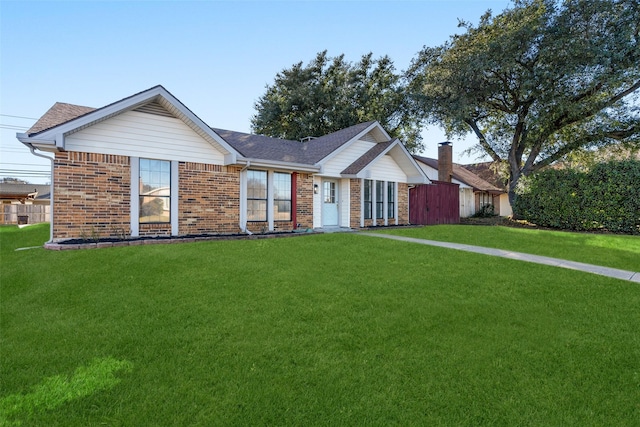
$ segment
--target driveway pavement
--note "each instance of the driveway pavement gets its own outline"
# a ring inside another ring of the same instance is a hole
[[[546,265],[582,271],[623,280],[640,283],[640,272],[636,272],[606,267],[554,258],[511,251],[456,243],[444,242],[400,236],[365,232],[359,232],[358,234],[367,236],[383,238],[427,245],[447,248],[512,259]]]

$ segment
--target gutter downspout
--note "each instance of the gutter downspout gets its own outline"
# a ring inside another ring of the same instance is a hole
[[[244,215],[242,212],[242,207],[241,207],[239,227],[240,227],[241,231],[249,235],[253,235],[247,228],[246,212],[246,208]],[[244,172],[250,167],[251,161],[247,159],[246,165],[240,170],[241,177],[243,172]],[[245,192],[241,192],[245,198],[246,200],[246,190]],[[242,181],[241,179],[240,185],[242,186]]]
[[[25,143],[29,148],[32,154],[35,156],[47,159],[51,162],[50,199],[50,239],[47,243],[53,243],[53,235],[54,213],[54,162],[55,158],[49,157],[39,153],[35,153],[35,147],[29,143]]]

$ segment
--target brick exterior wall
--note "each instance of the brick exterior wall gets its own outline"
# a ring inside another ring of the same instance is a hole
[[[54,158],[54,210],[53,239],[77,238],[94,239],[102,237],[122,237],[122,235],[130,235],[130,158],[126,156],[72,152],[57,152]]]
[[[179,209],[178,227],[180,235],[211,233],[219,233],[226,234],[239,232],[240,180],[240,167],[225,166],[186,162],[179,162]]]
[[[409,188],[408,184],[404,183],[398,183],[397,187],[398,195],[397,194],[398,202],[398,225],[409,225]]]
[[[311,174],[301,173],[297,173],[297,223],[300,224],[300,228],[306,229],[307,228],[313,228],[313,177]]]
[[[350,227],[355,229],[360,228],[361,214],[361,179],[350,179],[350,193],[351,197],[350,206]]]
[[[60,152],[55,154],[54,181],[54,239],[82,238],[89,239],[130,236],[131,185],[130,180],[131,171],[130,158],[126,156],[73,152]],[[215,165],[187,162],[180,162],[178,166],[179,174],[178,217],[178,231],[179,235],[214,233],[226,234],[239,232],[240,186],[240,167]],[[277,231],[291,231],[299,224],[302,229],[313,228],[313,175],[305,173],[296,173],[296,224],[291,221],[275,221],[274,226]],[[350,227],[360,229],[361,207],[361,179],[350,179]],[[408,187],[406,183],[398,183],[398,224],[409,224]],[[171,224],[139,224],[139,235],[171,235]],[[260,233],[268,230],[267,222],[248,222],[247,227],[251,232]],[[365,220],[365,228],[373,225],[373,220]],[[376,220],[378,226],[384,225],[384,220]]]

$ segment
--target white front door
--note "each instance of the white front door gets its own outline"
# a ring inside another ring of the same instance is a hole
[[[323,180],[322,207],[322,226],[338,226],[339,221],[338,194],[338,185],[337,181],[331,180]]]

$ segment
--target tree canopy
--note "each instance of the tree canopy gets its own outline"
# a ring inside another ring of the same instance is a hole
[[[514,199],[514,191],[520,179],[580,149],[588,149],[617,144],[638,144],[640,140],[640,100],[638,96],[640,85],[640,7],[637,0],[516,0],[510,8],[495,16],[489,11],[482,16],[477,26],[464,22],[459,23],[467,32],[454,36],[441,46],[423,48],[414,59],[407,73],[409,80],[409,95],[414,107],[428,122],[443,126],[449,135],[461,135],[471,132],[477,137],[479,151],[486,153],[495,161],[507,163],[510,200]]]
[[[317,137],[366,121],[377,120],[391,136],[399,138],[411,152],[422,148],[418,117],[405,108],[404,90],[406,86],[400,73],[396,73],[392,60],[387,55],[374,60],[372,53],[366,54],[355,64],[345,60],[344,55],[329,57],[325,51],[319,53],[307,66],[300,62],[278,73],[273,84],[266,87],[266,92],[254,105],[256,113],[251,119],[252,131],[263,135],[293,140],[300,140],[306,137]]]

